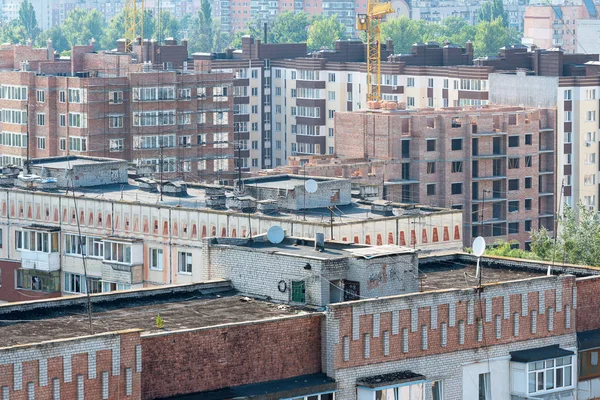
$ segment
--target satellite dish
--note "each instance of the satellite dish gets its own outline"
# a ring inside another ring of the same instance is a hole
[[[305,182],[305,190],[309,193],[314,193],[317,191],[318,187],[318,183],[314,179],[310,179]]]
[[[486,245],[485,241],[483,237],[479,236],[474,240],[472,248],[473,250],[473,254],[477,257],[481,257],[483,254],[485,250]]]
[[[268,241],[274,244],[278,244],[282,242],[285,236],[284,230],[279,226],[276,225],[269,228],[267,234]]]

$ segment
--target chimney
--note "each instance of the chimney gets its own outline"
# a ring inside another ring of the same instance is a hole
[[[324,251],[325,247],[325,237],[324,233],[315,233],[315,250],[318,251]]]
[[[54,61],[55,58],[54,55],[53,43],[51,39],[48,39],[47,42],[47,59],[53,61]]]

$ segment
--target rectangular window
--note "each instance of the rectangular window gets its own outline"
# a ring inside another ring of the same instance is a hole
[[[329,119],[333,119],[335,115],[335,110],[330,110],[329,109],[328,114]]]
[[[434,196],[436,193],[436,185],[434,184],[428,184],[427,187],[427,196]]]
[[[435,162],[427,162],[427,174],[434,174],[435,172]]]
[[[462,150],[463,143],[463,139],[461,138],[455,138],[457,139],[452,139],[451,146],[452,151],[455,151]]]
[[[105,241],[104,244],[104,260],[109,261],[126,264],[131,264],[131,245],[127,243],[121,243],[117,242]]]
[[[525,180],[525,188],[527,189],[532,188],[532,177],[526,177]]]
[[[104,258],[104,243],[102,238],[96,237],[87,237],[85,250],[86,248],[89,257],[100,258]]]
[[[60,127],[65,127],[66,125],[66,114],[59,114],[59,123]]]
[[[462,173],[463,171],[463,162],[461,161],[453,161],[452,163],[451,172],[454,173]]]
[[[572,111],[565,111],[564,114],[564,122],[571,122],[572,120]]]
[[[517,200],[513,201],[509,201],[508,204],[508,212],[510,213],[519,211],[519,201]]]
[[[27,87],[25,86],[2,85],[0,88],[0,99],[11,100],[27,100]]]
[[[184,252],[179,252],[178,257],[178,272],[184,274],[191,274],[192,272],[192,253]]]
[[[508,190],[510,191],[514,191],[519,190],[519,179],[509,179],[508,182]]]
[[[44,137],[37,137],[37,145],[38,149],[42,149],[42,150],[46,148],[46,138]]]
[[[520,139],[519,136],[509,136],[508,141],[508,147],[519,147],[519,143]]]
[[[149,250],[150,265],[150,269],[155,270],[163,270],[163,261],[164,263],[163,254],[163,249],[151,248]]]
[[[594,350],[582,351],[579,352],[579,380],[595,378],[600,376],[599,357],[600,349],[592,349]]]
[[[407,87],[413,87],[415,86],[415,82],[414,78],[410,77],[408,78],[407,79]]]
[[[427,139],[426,142],[426,148],[428,152],[433,151],[435,151],[436,147],[436,139]]]
[[[45,114],[43,113],[37,113],[37,125],[40,126],[45,126]]]
[[[573,373],[572,362],[572,357],[569,356],[560,358],[542,361],[533,362],[527,364],[528,378],[528,393],[531,394],[544,391],[569,387],[573,386],[572,373]]]
[[[84,89],[68,89],[68,99],[69,103],[84,103],[85,91]]]
[[[37,90],[36,93],[36,98],[37,102],[44,103],[45,101],[45,91],[43,90]]]
[[[111,91],[113,92],[109,92],[109,104],[122,104],[123,102],[123,92],[121,91]]]
[[[414,107],[415,105],[415,98],[413,97],[407,97],[407,107]]]
[[[336,77],[335,73],[328,73],[328,82],[336,82]]]
[[[518,169],[520,165],[520,158],[516,157],[514,158],[509,158],[508,161],[508,169]]]
[[[508,224],[508,234],[515,234],[519,233],[519,222],[512,222]]]
[[[109,151],[113,152],[118,151],[122,151],[124,148],[124,140],[122,139],[110,139],[109,142]]]
[[[586,121],[595,121],[596,119],[596,111],[587,111],[586,116]]]
[[[486,373],[479,374],[479,381],[478,400],[491,400],[492,396],[491,397],[491,393],[490,372]]]
[[[336,95],[335,91],[329,91],[328,94],[328,99],[331,100],[335,100],[335,93]]]
[[[87,151],[87,140],[86,138],[78,137],[69,137],[69,150],[74,151],[80,152],[84,152]]]
[[[123,128],[123,121],[124,119],[123,115],[109,115],[109,128]]]
[[[532,221],[530,220],[525,220],[524,223],[524,231],[526,232],[530,232],[531,230],[532,225]]]
[[[62,91],[59,91],[59,102],[61,103],[65,103],[66,101],[66,92],[64,90],[60,90]]]
[[[73,113],[71,111],[68,115],[69,126],[71,127],[82,128],[87,128],[87,114],[85,113]]]
[[[60,150],[65,151],[66,151],[66,139],[64,138],[60,138],[59,141],[59,146]]]
[[[532,134],[528,133],[530,134],[525,134],[525,144],[528,145],[532,145]]]
[[[451,194],[454,195],[458,195],[462,194],[463,190],[463,184],[461,183],[452,183],[451,186]]]

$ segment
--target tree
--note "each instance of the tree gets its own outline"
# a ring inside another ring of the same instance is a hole
[[[322,48],[326,48],[333,49],[335,41],[345,38],[346,26],[337,20],[337,15],[333,15],[327,18],[325,17],[319,17],[313,21],[308,30],[307,43],[308,50],[318,50]]]
[[[397,53],[410,53],[413,44],[424,41],[424,31],[426,28],[426,24],[421,21],[412,20],[403,15],[397,18],[391,18],[381,24],[381,34],[382,38],[391,38],[394,45],[394,51]]]
[[[502,47],[512,45],[519,42],[519,34],[512,28],[504,28],[501,17],[491,22],[481,22],[477,24],[474,44],[475,56],[478,57],[492,56],[497,54],[498,50]]]
[[[125,31],[125,11],[121,11],[121,12],[113,17],[104,31],[101,41],[101,45],[103,49],[111,49],[115,47],[118,40],[124,37]]]
[[[559,220],[560,232],[556,240],[550,236],[545,228],[532,232],[531,237],[532,241],[531,248],[536,257],[543,260],[587,265],[600,266],[600,220],[596,212],[579,203],[576,208],[566,207]]]
[[[488,22],[492,22],[499,18],[501,18],[504,27],[508,27],[509,19],[508,12],[504,11],[503,0],[493,0],[484,2],[480,7],[478,11],[478,18],[479,22],[487,21]]]
[[[61,26],[57,25],[47,30],[42,32],[38,38],[38,45],[45,46],[48,39],[52,40],[52,44],[55,51],[61,53],[70,49],[69,45],[62,31]]]
[[[202,0],[201,3],[200,9],[194,22],[195,28],[192,35],[191,44],[195,51],[206,52],[212,52],[214,48],[215,40],[213,27],[212,6],[208,0]]]
[[[99,40],[102,38],[104,22],[101,14],[96,10],[87,10],[79,8],[74,8],[67,16],[62,26],[62,31],[70,48],[71,47],[77,45],[88,45],[92,38]]]
[[[40,32],[37,21],[35,11],[32,4],[28,0],[24,0],[21,4],[18,12],[19,16],[18,21],[19,21],[19,25],[23,27],[27,39],[36,40]]]
[[[305,43],[308,39],[308,32],[307,30],[310,23],[308,14],[304,12],[295,13],[290,11],[286,11],[276,16],[269,30],[269,40],[273,43]]]

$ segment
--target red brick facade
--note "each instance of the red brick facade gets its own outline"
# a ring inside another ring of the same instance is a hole
[[[142,336],[143,354],[143,363],[142,398],[148,399],[172,396],[178,394],[206,391],[247,384],[287,378],[321,371],[321,330],[322,316],[318,314],[308,316],[239,324],[163,334]]]

